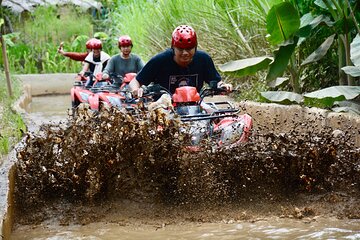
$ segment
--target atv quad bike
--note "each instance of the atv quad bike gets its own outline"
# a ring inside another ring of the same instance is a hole
[[[127,102],[132,102],[132,97],[130,93],[127,89],[128,83],[134,78],[136,74],[132,73],[126,74],[124,78],[120,76],[115,75],[111,75],[111,78],[104,80],[102,78],[102,73],[98,73],[95,77],[91,72],[86,72],[85,77],[81,77],[74,84],[73,88],[71,89],[72,107],[73,109],[78,107],[82,103],[89,104],[91,110],[98,111],[103,107],[114,107],[121,108],[128,105]],[[115,78],[120,78],[122,84],[119,86],[113,84]],[[94,83],[88,88],[86,82],[90,81]]]
[[[186,127],[191,136],[191,146],[198,146],[203,140],[210,139],[216,142],[217,146],[230,145],[234,145],[248,141],[253,124],[251,116],[247,114],[240,114],[239,109],[235,108],[233,104],[227,101],[213,102],[204,102],[204,98],[215,95],[224,95],[227,91],[216,87],[206,88],[199,93],[195,87],[187,86],[183,86],[176,89],[174,94],[170,94],[167,90],[161,87],[155,85],[150,88],[156,87],[161,89],[160,92],[171,96],[171,107],[167,110],[173,111],[175,116],[179,117]],[[167,104],[162,104],[162,97],[156,102],[163,106]],[[217,84],[211,84],[215,86]]]

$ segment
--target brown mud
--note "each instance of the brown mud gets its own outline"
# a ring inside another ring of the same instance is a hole
[[[249,142],[240,145],[217,148],[213,141],[204,141],[199,151],[193,152],[188,150],[189,136],[181,130],[179,122],[170,120],[161,112],[133,116],[111,109],[94,116],[87,110],[80,111],[78,117],[57,125],[43,124],[39,132],[27,134],[24,147],[17,150],[18,157],[15,187],[15,222],[19,224],[37,224],[50,219],[57,219],[61,225],[76,223],[85,224],[97,221],[115,222],[121,225],[148,224],[158,226],[165,224],[180,224],[184,222],[210,222],[243,220],[254,221],[265,218],[278,217],[302,219],[314,219],[318,217],[360,218],[360,149],[355,146],[351,136],[360,134],[358,126],[349,126],[347,131],[334,131],[328,127],[315,131],[311,124],[299,123],[286,133],[264,132],[259,126],[255,126]]]

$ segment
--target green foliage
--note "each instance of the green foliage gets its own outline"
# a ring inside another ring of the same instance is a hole
[[[26,127],[24,122],[19,114],[13,111],[11,107],[21,94],[21,85],[18,79],[12,78],[11,85],[12,83],[13,96],[11,99],[8,95],[6,80],[3,72],[0,72],[0,157],[8,152],[19,140],[22,136],[22,132],[26,131]]]
[[[299,94],[291,92],[281,91],[265,91],[267,92],[262,92],[261,95],[266,101],[273,102],[286,105],[294,104],[300,104],[303,100],[303,96]]]
[[[350,58],[354,66],[347,66],[342,68],[343,71],[348,74],[354,77],[359,77],[360,75],[360,59],[359,55],[360,49],[360,33],[358,33],[351,44],[350,54]]]
[[[351,100],[354,100],[360,96],[360,86],[334,86],[326,88],[320,90],[309,93],[303,94],[297,94],[292,92],[280,91],[270,91],[262,92],[261,96],[265,101],[269,102],[273,102],[287,105],[295,103],[299,104],[303,104],[307,106],[331,109],[332,108],[336,108],[336,105],[340,105],[341,109],[337,108],[337,111],[350,111],[355,113],[359,113],[359,104]]]
[[[78,35],[85,35],[92,36],[92,26],[91,21],[88,15],[80,12],[78,8],[57,8],[54,6],[50,5],[48,6],[41,6],[36,8],[35,12],[31,15],[32,21],[25,21],[24,28],[22,32],[26,41],[29,41],[41,46],[44,44],[51,43],[57,45],[60,38],[66,40],[73,38]]]
[[[252,54],[252,48],[244,47],[253,44],[255,49],[263,50],[266,47],[260,47],[265,41],[264,36],[258,33],[264,33],[265,19],[260,17],[260,10],[256,10],[254,6],[249,6],[248,1],[218,1],[214,2],[209,0],[181,1],[160,0],[155,2],[139,0],[135,0],[130,3],[119,8],[110,13],[111,21],[114,24],[112,34],[116,36],[127,34],[131,36],[134,40],[134,52],[140,52],[143,58],[147,59],[166,48],[170,47],[171,39],[171,34],[174,28],[181,24],[188,24],[195,28],[198,34],[199,42],[199,48],[203,49],[209,52],[216,62],[224,62],[224,59],[231,59],[231,55],[248,55]],[[249,30],[248,35],[245,35],[245,29]],[[257,44],[258,48],[254,45]]]
[[[104,41],[108,39],[109,38],[108,34],[107,34],[104,32],[97,32],[94,34],[94,38],[101,39],[99,40]]]
[[[74,52],[85,52],[85,43],[88,38],[92,36],[92,28],[91,16],[82,12],[78,8],[68,7],[57,8],[53,6],[41,6],[36,8],[35,12],[30,15],[27,19],[23,19],[23,25],[17,24],[15,30],[19,32],[5,35],[7,46],[7,51],[9,62],[11,72],[24,74],[31,73],[71,72],[78,72],[82,65],[79,62],[73,61],[58,54],[57,51],[60,42],[64,42],[64,47],[65,51]]]
[[[23,120],[19,114],[13,111],[12,111],[10,107],[6,106],[6,108],[2,114],[3,114],[1,120],[2,122],[1,126],[0,139],[0,156],[5,154],[9,152],[14,145],[19,141],[22,136],[23,132],[27,131],[26,130],[26,126]]]
[[[77,52],[82,52],[87,41],[88,41],[89,37],[85,35],[78,35],[73,41],[71,44],[71,47],[72,51]]]
[[[268,38],[269,42],[276,45],[288,40],[290,38],[297,32],[300,26],[300,18],[298,12],[292,4],[288,2],[284,2],[273,6],[270,10],[267,16],[267,31],[270,35]]]
[[[345,59],[347,64],[350,64],[350,58],[348,49],[350,49],[352,63],[358,63],[359,56],[358,51],[359,41],[356,37],[351,45],[349,43],[351,29],[355,29],[356,18],[350,18],[347,14],[349,6],[340,1],[324,1],[316,0],[316,4],[329,11],[330,14],[337,22],[331,22],[328,17],[322,16],[313,17],[311,14],[306,14],[301,18],[301,22],[296,8],[289,2],[284,2],[273,6],[268,13],[267,18],[267,30],[270,35],[268,39],[273,45],[278,45],[278,49],[274,53],[274,60],[269,64],[269,68],[266,79],[273,86],[277,87],[284,84],[286,80],[283,76],[286,70],[290,76],[289,81],[293,91],[297,94],[282,91],[272,92],[262,92],[262,97],[269,101],[287,104],[293,102],[302,102],[301,97],[297,98],[296,95],[301,96],[302,88],[304,85],[304,68],[314,62],[318,62],[324,58],[332,47],[336,37],[338,38],[339,66],[343,64],[342,60]],[[323,33],[327,31],[321,31],[322,29],[331,29],[330,33],[322,43],[309,55],[305,59],[301,48],[302,44],[308,39],[317,36],[318,29]],[[317,98],[309,100],[308,94],[305,102],[317,106],[322,106],[326,107],[336,101],[340,101],[347,100],[347,98],[336,97],[330,96],[333,92],[330,88],[324,91],[325,96],[321,99]],[[251,74],[264,69],[264,65],[246,64],[232,64],[237,60],[224,64],[224,66],[232,65],[231,71],[235,74],[240,73],[246,73]],[[359,76],[357,72],[358,66],[353,67],[348,66],[341,69],[355,76]],[[348,85],[354,85],[353,79],[349,78]],[[336,90],[341,89],[340,85]],[[320,87],[325,87],[319,83]],[[243,59],[239,61],[247,61]],[[277,80],[281,77],[281,81]]]
[[[338,62],[337,46],[336,41],[329,49],[327,54],[322,58],[315,63],[307,64],[303,69],[301,77],[301,84],[302,92],[309,92],[328,87],[333,86],[338,84],[338,79],[339,77],[337,64]],[[308,56],[316,50],[332,32],[329,28],[319,28],[316,33],[308,36],[305,41],[303,41],[298,49],[298,56],[304,58],[304,56]],[[326,23],[322,21],[319,23],[323,24]]]
[[[213,57],[216,66],[233,59],[240,59],[259,54],[265,54],[271,51],[265,37],[266,29],[266,19],[264,13],[268,11],[273,3],[278,1],[260,0],[242,1],[234,0],[195,0],[191,1],[177,0],[162,0],[156,1],[134,0],[130,1],[116,1],[109,15],[107,32],[114,41],[118,36],[126,34],[132,37],[134,44],[133,52],[138,54],[146,61],[159,52],[171,46],[171,34],[175,27],[182,24],[187,24],[192,26],[196,30],[199,44],[198,48],[206,51]],[[257,89],[259,83],[258,78],[243,78],[229,74],[225,79],[236,85],[241,85],[243,89],[252,86]],[[259,94],[251,94],[250,97],[254,98]]]
[[[288,42],[283,44],[278,50],[274,52],[275,58],[273,62],[269,65],[269,70],[266,79],[269,82],[276,79],[278,77],[283,75],[289,64],[289,62],[294,52],[296,46],[296,42],[290,41]]]

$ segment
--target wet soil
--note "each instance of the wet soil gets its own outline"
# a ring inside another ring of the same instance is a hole
[[[18,157],[15,186],[16,224],[37,224],[50,219],[56,219],[63,225],[75,223],[86,224],[97,221],[114,222],[125,225],[148,224],[158,226],[188,222],[210,222],[243,220],[254,221],[265,218],[278,217],[313,220],[318,217],[360,218],[360,162],[360,149],[354,145],[350,136],[360,134],[358,126],[349,126],[348,131],[334,131],[329,128],[314,131],[311,125],[303,123],[296,124],[290,131],[282,133],[264,132],[260,126],[255,126],[249,142],[234,146],[225,146],[219,147],[211,140],[202,142],[198,151],[189,151],[189,137],[179,121],[169,119],[164,112],[158,111],[151,113],[140,112],[135,116],[111,109],[95,115],[85,109],[78,112],[77,117],[59,124],[43,124],[38,132],[27,134],[25,146],[17,150]]]

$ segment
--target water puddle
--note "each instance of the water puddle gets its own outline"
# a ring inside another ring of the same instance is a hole
[[[209,223],[168,225],[158,226],[121,226],[115,223],[93,223],[86,225],[74,225],[65,227],[56,225],[42,225],[34,227],[24,226],[20,227],[12,237],[13,240],[21,239],[25,236],[29,239],[35,239],[39,240],[46,239],[100,239],[105,240],[120,239],[143,240],[141,239],[168,240],[174,240],[181,239],[185,240],[200,239],[208,240],[223,239],[229,240],[246,239],[347,239],[356,239],[360,238],[359,221],[351,221],[327,220],[324,222],[319,221],[308,223],[305,222],[280,219],[274,219],[270,221],[260,221],[252,223],[247,222],[235,223]]]

